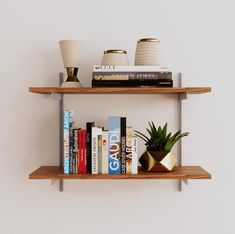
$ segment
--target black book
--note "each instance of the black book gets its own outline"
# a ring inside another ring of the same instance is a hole
[[[173,87],[173,80],[169,79],[136,79],[134,80],[92,80],[92,87],[143,87]]]
[[[87,163],[87,172],[88,174],[92,174],[92,142],[91,144],[92,138],[92,127],[96,126],[94,122],[87,122],[86,125],[86,153],[87,161],[86,159]]]
[[[130,80],[135,79],[133,80],[144,79],[172,79],[172,72],[93,72],[92,75],[92,79],[99,80]]]
[[[121,117],[121,129],[120,134],[121,132],[120,140],[121,162],[121,174],[126,174],[126,117]]]

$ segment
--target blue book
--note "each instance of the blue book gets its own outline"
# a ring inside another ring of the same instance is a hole
[[[121,170],[121,162],[120,164],[121,156],[120,141],[121,133],[120,135],[121,127],[121,117],[109,117],[108,122],[108,173],[111,174],[120,174]]]
[[[68,111],[64,111],[64,172],[65,174],[69,174],[69,136],[70,120],[70,112]]]

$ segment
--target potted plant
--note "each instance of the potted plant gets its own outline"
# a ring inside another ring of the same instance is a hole
[[[142,133],[138,131],[135,131],[136,135],[140,138],[145,141],[146,151],[142,155],[139,160],[139,161],[143,168],[147,171],[168,172],[173,169],[177,161],[176,157],[170,152],[175,143],[183,137],[187,136],[189,134],[188,132],[182,133],[179,129],[173,136],[171,132],[167,134],[167,122],[162,129],[160,125],[157,129],[155,125],[152,120],[151,122],[148,122],[150,128],[146,128],[147,132],[148,132],[149,136],[147,136]]]

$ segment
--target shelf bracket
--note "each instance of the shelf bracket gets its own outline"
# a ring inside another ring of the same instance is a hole
[[[182,180],[186,186],[187,185],[189,184],[187,179],[186,180]]]
[[[53,93],[51,93],[51,97],[54,101],[55,100],[61,101],[62,99],[62,94],[58,93],[51,92]]]
[[[188,93],[180,93],[182,94],[178,94],[178,99],[180,100],[184,100],[188,99]]]
[[[51,182],[52,187],[54,185],[55,185],[58,180],[57,179],[52,179]]]

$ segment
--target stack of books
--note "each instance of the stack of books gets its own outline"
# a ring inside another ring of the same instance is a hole
[[[172,73],[169,68],[160,66],[94,66],[92,74],[92,87],[150,87],[173,87]]]
[[[108,130],[106,130],[102,127],[95,126],[95,122],[86,122],[86,129],[76,128],[74,125],[74,111],[70,110],[64,112],[64,173],[67,174],[138,174],[138,143],[137,138],[134,134],[133,127],[126,127],[126,117],[121,117],[117,116],[108,118]]]

